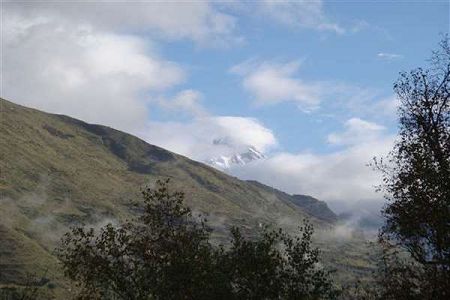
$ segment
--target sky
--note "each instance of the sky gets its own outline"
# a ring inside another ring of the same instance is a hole
[[[353,206],[379,207],[384,195],[375,192],[375,186],[380,183],[380,175],[367,166],[374,156],[382,157],[391,149],[397,130],[396,108],[399,104],[391,88],[399,73],[424,65],[444,33],[449,33],[449,1],[330,1],[312,0],[308,1],[56,1],[1,1],[1,96],[11,101],[50,112],[66,114],[88,122],[102,124],[134,134],[151,143],[199,161],[241,152],[251,145],[265,154],[266,159],[227,170],[232,175],[245,179],[254,179],[290,193],[308,194],[326,201],[338,212]],[[228,143],[214,143],[219,138]]]

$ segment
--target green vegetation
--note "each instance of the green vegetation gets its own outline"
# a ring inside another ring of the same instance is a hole
[[[231,240],[228,246],[214,246],[210,240],[210,230],[205,219],[200,216],[193,216],[192,211],[184,205],[184,194],[179,192],[171,192],[167,181],[158,183],[156,189],[148,189],[143,192],[144,204],[136,209],[143,212],[135,219],[116,226],[109,224],[102,228],[96,233],[92,228],[88,230],[78,226],[65,236],[63,244],[58,250],[58,256],[62,262],[65,274],[77,283],[79,299],[279,299],[335,299],[337,294],[328,273],[319,267],[319,250],[311,246],[313,227],[306,221],[304,227],[300,228],[298,236],[292,237],[281,230],[272,230],[265,228],[254,238],[246,238],[236,226],[231,229]]]

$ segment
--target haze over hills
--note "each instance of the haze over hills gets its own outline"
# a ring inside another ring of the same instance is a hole
[[[89,124],[66,116],[51,114],[28,108],[0,99],[1,108],[0,151],[2,157],[0,161],[0,284],[18,284],[23,282],[27,272],[42,272],[46,269],[58,286],[64,285],[52,251],[62,235],[72,225],[82,223],[96,228],[110,222],[115,223],[132,216],[132,201],[140,199],[139,190],[152,184],[158,179],[170,178],[174,189],[185,191],[187,204],[196,211],[207,214],[217,239],[222,239],[226,228],[232,225],[239,225],[251,231],[262,223],[293,229],[300,224],[302,219],[309,218],[318,230],[332,230],[337,218],[325,203],[309,196],[297,195],[292,196],[254,181],[243,181],[225,174],[211,167],[147,143],[131,135],[104,126]],[[365,258],[359,258],[356,267],[346,258],[340,261],[335,258],[330,262],[335,265],[348,263],[347,268],[362,268],[361,273],[367,266],[360,266]],[[334,252],[333,245],[325,254]]]

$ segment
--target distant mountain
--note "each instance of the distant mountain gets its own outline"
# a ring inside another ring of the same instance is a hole
[[[216,168],[224,170],[229,169],[235,166],[243,166],[254,161],[264,159],[266,158],[264,154],[256,149],[255,147],[249,146],[245,152],[235,154],[227,156],[223,155],[216,158],[209,159],[206,163]]]
[[[293,194],[291,198],[292,203],[300,207],[307,212],[312,215],[319,218],[319,219],[326,220],[330,222],[335,222],[338,220],[338,216],[329,208],[326,202],[317,199],[310,196],[304,195],[297,195]]]
[[[256,181],[249,180],[248,182],[265,190],[274,194],[279,198],[300,208],[312,216],[330,223],[334,223],[338,220],[338,216],[330,209],[326,203],[310,196],[304,195],[290,195],[286,193],[273,188],[263,184]]]

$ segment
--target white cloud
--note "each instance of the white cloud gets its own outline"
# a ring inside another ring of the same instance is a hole
[[[341,26],[334,22],[331,22],[326,16],[323,9],[323,1],[319,0],[294,1],[282,0],[266,0],[260,2],[260,11],[263,16],[267,16],[276,21],[291,26],[308,28],[323,31],[331,31],[340,34],[344,33],[346,31]]]
[[[171,99],[161,98],[159,102],[160,106],[166,109],[171,111],[178,112],[187,113],[195,117],[204,117],[208,115],[208,113],[201,103],[202,97],[201,93],[195,90],[187,89],[189,90],[184,90],[178,93]]]
[[[391,95],[387,96],[379,95],[379,91],[368,89],[354,87],[353,89],[350,87],[348,92],[344,93],[348,97],[338,97],[336,101],[332,103],[331,111],[333,111],[341,115],[349,117],[355,115],[357,115],[363,118],[369,118],[379,123],[385,123],[383,122],[391,123],[396,120],[398,107],[400,103],[398,99],[395,95]]]
[[[166,122],[162,123],[152,122],[146,130],[140,133],[140,136],[149,142],[197,160],[202,161],[222,155],[234,154],[251,145],[262,151],[266,151],[276,146],[277,142],[271,130],[267,128],[257,120],[252,118],[225,116],[215,116],[210,117],[198,118],[190,122],[183,123],[179,122]],[[228,141],[226,143],[214,143],[214,141],[219,139]]]
[[[375,193],[375,186],[381,183],[379,174],[367,166],[374,156],[378,157],[384,155],[391,149],[394,137],[383,132],[382,126],[359,119],[348,120],[344,132],[332,134],[339,142],[348,146],[344,149],[326,154],[317,154],[305,152],[296,154],[283,152],[275,153],[266,160],[256,162],[243,167],[237,167],[231,170],[231,174],[247,179],[254,179],[290,193],[308,194],[331,203],[355,203],[379,199],[383,196]],[[357,132],[358,138],[352,138],[351,134]],[[364,134],[368,136],[363,138]]]
[[[206,114],[200,102],[200,94],[192,90],[181,91],[172,99],[167,100],[161,95],[184,80],[187,75],[180,66],[160,56],[154,42],[159,39],[189,39],[200,45],[211,46],[228,45],[241,39],[235,32],[235,18],[221,12],[208,2],[162,3],[152,2],[124,2],[46,1],[40,2],[8,2],[3,4],[4,16],[2,32],[3,44],[3,97],[22,104],[51,112],[66,114],[89,122],[100,123],[131,132],[136,132],[144,127],[148,119],[150,105],[166,100],[165,108],[183,110],[198,117]]]
[[[230,71],[243,77],[243,87],[252,94],[258,104],[267,105],[283,102],[294,102],[298,104],[300,109],[308,110],[315,109],[319,104],[322,91],[322,87],[320,83],[306,82],[295,76],[300,66],[300,61],[293,61],[285,63],[263,62],[247,61],[231,68]]]
[[[7,3],[3,4],[7,9],[19,12],[30,17],[56,17],[59,22],[80,23],[89,23],[100,30],[113,31],[130,31],[149,34],[155,37],[167,39],[189,39],[205,46],[222,45],[238,41],[242,39],[235,34],[236,22],[235,17],[221,12],[207,1],[165,2],[137,1],[99,2],[91,1],[53,1]]]
[[[400,102],[397,96],[393,95],[388,97],[379,100],[375,102],[371,108],[371,112],[376,111],[380,116],[384,116],[391,117],[391,118],[396,117],[397,112],[400,104]]]
[[[375,140],[379,138],[385,128],[383,126],[357,118],[351,118],[344,123],[345,131],[340,133],[331,133],[327,138],[328,142],[332,144],[339,145],[356,145]]]
[[[49,17],[30,19],[11,12],[4,15],[3,66],[3,96],[19,103],[52,112],[67,114],[91,122],[101,123],[126,130],[132,130],[147,119],[147,97],[144,93],[160,91],[170,87],[182,81],[185,75],[181,68],[174,63],[163,59],[149,50],[143,40],[135,36],[111,33],[98,30],[88,25],[61,23]]]
[[[393,53],[389,53],[381,52],[377,54],[377,57],[381,59],[388,60],[390,61],[399,59],[403,58],[403,55]]]
[[[355,115],[378,120],[377,121],[392,120],[396,115],[397,108],[399,103],[397,98],[393,95],[386,97],[381,96],[379,90],[377,90],[337,81],[314,81],[302,79],[298,74],[301,66],[301,61],[295,60],[284,62],[277,62],[273,60],[262,61],[255,59],[249,59],[230,68],[230,72],[242,77],[242,86],[251,96],[255,104],[263,106],[274,105],[286,102],[295,103],[300,110],[310,113],[314,112],[323,116],[341,120],[350,118]],[[376,116],[372,113],[376,111]]]

